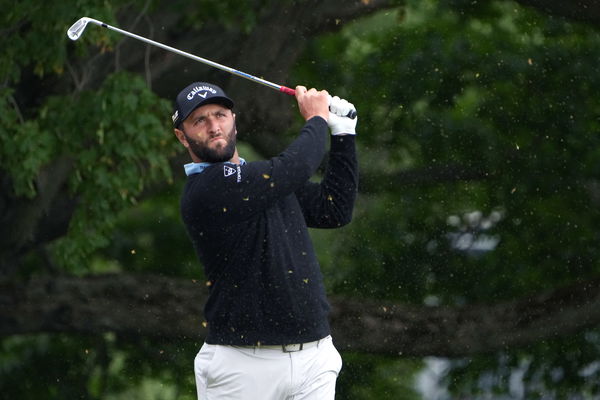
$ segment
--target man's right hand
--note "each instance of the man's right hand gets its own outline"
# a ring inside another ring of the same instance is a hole
[[[329,116],[329,94],[326,90],[318,91],[313,88],[308,90],[303,86],[297,86],[295,89],[295,94],[298,104],[300,112],[304,119],[308,120],[316,116],[320,116],[327,121]]]

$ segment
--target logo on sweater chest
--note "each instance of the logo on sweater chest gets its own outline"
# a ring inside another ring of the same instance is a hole
[[[237,183],[241,183],[241,169],[240,165],[235,165],[235,168],[231,166],[227,165],[224,165],[223,169],[224,177],[228,177],[237,173]]]
[[[227,165],[224,165],[224,176],[227,177],[228,177],[236,173],[236,170],[233,168]]]

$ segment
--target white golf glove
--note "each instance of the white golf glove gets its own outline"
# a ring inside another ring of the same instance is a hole
[[[356,110],[353,104],[343,99],[340,99],[338,96],[330,97],[328,125],[332,135],[341,135],[345,134],[356,135],[356,126],[358,118],[356,115]],[[352,111],[354,115],[354,119],[348,116]]]

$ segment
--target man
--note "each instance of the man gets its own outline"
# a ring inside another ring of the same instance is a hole
[[[332,100],[326,92],[297,86],[296,95],[300,113],[306,121],[297,138],[280,155],[264,161],[246,162],[237,153],[234,103],[217,85],[199,82],[189,85],[177,96],[173,118],[175,135],[188,150],[193,162],[184,166],[188,177],[181,201],[182,218],[197,254],[204,268],[210,293],[205,308],[208,331],[204,344],[194,360],[198,399],[334,399],[335,383],[342,364],[340,355],[332,344],[327,316],[329,310],[319,265],[306,227],[337,228],[350,222],[357,189],[357,164],[354,141],[356,118],[343,117],[355,106],[334,96]],[[328,125],[332,132],[328,165],[322,183],[309,182],[326,154]]]

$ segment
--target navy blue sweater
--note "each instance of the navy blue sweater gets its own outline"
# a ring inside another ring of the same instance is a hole
[[[314,341],[328,335],[330,331],[327,316],[329,309],[319,265],[306,227],[335,228],[347,224],[351,219],[357,188],[357,163],[353,136],[331,136],[328,164],[323,180],[319,183],[309,181],[326,155],[327,122],[319,117],[314,117],[306,123],[297,139],[281,154],[271,159],[238,165],[230,163],[216,163],[188,177],[181,202],[182,218],[200,260],[204,267],[209,286],[209,297],[205,307],[205,317],[208,323],[207,343],[232,345],[283,344]]]

